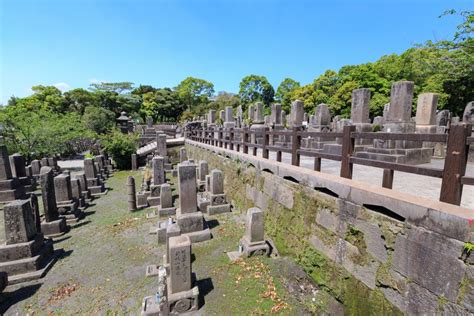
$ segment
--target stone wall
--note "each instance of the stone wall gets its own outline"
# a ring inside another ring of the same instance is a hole
[[[457,206],[425,199],[339,177],[205,145],[186,140],[186,147],[190,158],[207,160],[211,168],[219,168],[225,172],[225,189],[235,208],[234,212],[242,212],[255,205],[266,211],[266,235],[274,240],[280,253],[290,257],[303,266],[309,275],[326,291],[345,305],[349,314],[436,313],[449,314],[474,312],[474,255],[468,256],[465,249],[473,242],[474,230],[471,211]]]

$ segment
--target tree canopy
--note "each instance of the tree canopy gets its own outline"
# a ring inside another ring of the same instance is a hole
[[[274,89],[265,76],[250,75],[243,78],[240,83],[239,88],[239,95],[243,104],[246,105],[259,101],[263,102],[265,105],[269,105],[274,99]]]

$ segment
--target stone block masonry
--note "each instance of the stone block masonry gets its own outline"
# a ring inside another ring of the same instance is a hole
[[[186,140],[186,148],[189,156],[197,160],[206,160],[211,168],[218,168],[224,173],[226,181],[226,194],[237,212],[245,212],[250,208],[256,206],[262,209],[265,215],[265,235],[274,241],[280,254],[294,258],[310,272],[314,280],[345,304],[348,314],[377,315],[398,313],[413,314],[474,314],[473,277],[473,254],[467,256],[463,248],[474,240],[474,223],[472,211],[461,207],[387,189],[258,157]]]

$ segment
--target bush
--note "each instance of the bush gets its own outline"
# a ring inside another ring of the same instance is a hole
[[[118,169],[123,170],[131,168],[131,155],[135,153],[137,149],[137,135],[133,134],[122,134],[119,130],[115,129],[111,134],[104,136],[102,144],[106,152],[111,155],[116,164]]]

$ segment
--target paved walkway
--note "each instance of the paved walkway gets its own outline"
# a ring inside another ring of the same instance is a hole
[[[393,189],[401,192],[432,199],[439,200],[441,185],[441,179],[403,172],[395,171],[393,185]],[[353,179],[375,185],[382,186],[383,169],[374,167],[359,165],[355,164],[353,170]],[[463,193],[461,205],[474,210],[474,186],[469,186],[465,185],[463,189]],[[321,168],[321,172],[337,175],[340,173],[340,162],[330,160],[326,159],[322,159]],[[432,159],[431,163],[418,165],[421,167],[429,167],[443,169],[444,163],[444,159]],[[312,170],[314,166],[314,158],[301,156],[300,167],[308,168]],[[470,162],[467,167],[466,175],[470,176],[474,176],[474,163]],[[282,162],[291,164],[291,155],[288,153],[282,153]],[[270,152],[269,159],[276,160],[276,152]],[[259,149],[256,154],[261,157],[261,150]]]

